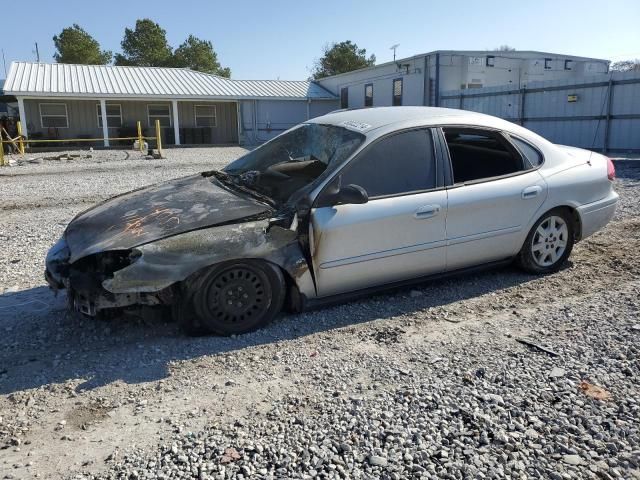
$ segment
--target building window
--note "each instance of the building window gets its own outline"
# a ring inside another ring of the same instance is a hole
[[[365,107],[369,107],[373,106],[373,84],[366,84],[364,88],[364,103]]]
[[[117,104],[107,104],[106,107],[107,124],[108,128],[118,128],[122,126],[122,116],[121,105]],[[100,104],[96,104],[97,118],[97,123],[99,128],[103,128],[102,119]]]
[[[171,114],[169,105],[147,105],[148,115],[148,123],[149,127],[155,127],[155,121],[159,120],[161,127],[171,127]]]
[[[42,128],[68,128],[68,113],[66,104],[62,103],[41,103],[39,106],[41,122]]]
[[[195,123],[196,127],[216,127],[217,123],[216,114],[216,105],[195,105]]]
[[[550,58],[545,58],[544,63],[544,68],[545,70],[549,70],[552,69],[552,64],[551,66],[552,59]]]
[[[567,70],[572,70],[573,68],[573,61],[571,60],[565,60],[564,65],[564,69]]]
[[[341,90],[340,96],[341,108],[344,109],[348,108],[348,87],[342,87]]]
[[[489,67],[494,67],[495,65],[495,56],[487,56],[486,59],[486,66]]]
[[[393,79],[393,93],[392,106],[401,106],[402,104],[403,83],[403,79],[402,78],[398,79]]]

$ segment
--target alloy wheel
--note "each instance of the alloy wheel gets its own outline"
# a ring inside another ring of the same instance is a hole
[[[534,261],[541,267],[548,267],[553,265],[561,259],[566,249],[568,240],[568,228],[564,219],[558,216],[552,215],[543,220],[537,228],[533,236],[531,246],[531,250]]]

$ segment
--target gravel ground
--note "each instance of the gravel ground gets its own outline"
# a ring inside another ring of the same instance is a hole
[[[43,286],[43,256],[74,214],[111,195],[173,177],[222,166],[243,152],[240,148],[167,150],[168,160],[145,160],[128,151],[93,152],[91,157],[66,161],[46,160],[0,170],[0,466],[0,478],[446,478],[640,479],[640,161],[618,159],[616,187],[622,198],[615,220],[604,230],[576,246],[568,266],[552,276],[532,277],[511,268],[422,285],[331,308],[283,317],[261,331],[233,338],[185,338],[173,324],[154,318],[126,318],[106,323],[82,320],[65,312],[63,298],[56,298]]]

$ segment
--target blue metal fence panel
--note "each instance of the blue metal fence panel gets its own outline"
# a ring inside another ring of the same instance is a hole
[[[530,82],[525,90],[509,86],[442,92],[441,105],[450,108],[457,108],[489,114],[517,122],[557,143],[599,150],[628,151],[640,151],[640,72],[615,72],[611,74],[585,77],[571,81],[561,80],[542,82]]]

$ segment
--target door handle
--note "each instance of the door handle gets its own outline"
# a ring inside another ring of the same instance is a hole
[[[522,192],[522,198],[525,199],[533,198],[539,195],[543,188],[537,185],[525,188]]]
[[[414,214],[415,219],[424,219],[433,217],[439,214],[440,210],[440,205],[433,204],[435,205],[426,205],[418,208]]]

